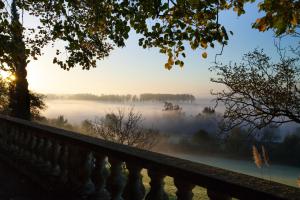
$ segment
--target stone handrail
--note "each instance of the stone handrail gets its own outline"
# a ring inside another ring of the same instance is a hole
[[[0,156],[19,170],[27,174],[50,192],[66,196],[69,199],[138,200],[164,200],[169,198],[164,189],[164,176],[174,177],[174,183],[177,189],[176,196],[178,200],[193,200],[192,189],[196,186],[207,188],[207,194],[210,199],[229,199],[233,198],[244,199],[300,199],[300,189],[214,167],[131,147],[114,143],[68,131],[35,123],[0,115]],[[141,170],[146,168],[151,179],[150,188],[147,194],[142,179]]]

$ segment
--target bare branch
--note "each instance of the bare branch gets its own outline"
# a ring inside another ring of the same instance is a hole
[[[114,142],[145,149],[150,149],[156,144],[158,140],[158,136],[159,132],[154,129],[147,129],[142,126],[143,118],[141,114],[135,111],[131,107],[127,113],[124,109],[119,108],[116,112],[107,113],[105,117],[101,119],[97,118],[93,121],[87,121],[85,125],[89,126],[85,128],[88,129],[90,133],[97,137]]]
[[[223,103],[225,107],[224,120],[225,123],[224,130],[229,130],[238,127],[247,127],[250,132],[263,128],[271,124],[278,126],[284,123],[293,122],[300,123],[300,94],[298,88],[300,76],[299,59],[287,57],[285,53],[281,54],[281,60],[277,63],[271,63],[270,59],[263,51],[255,50],[252,52],[244,55],[243,62],[236,64],[231,64],[227,65],[217,64],[212,69],[217,71],[218,77],[211,79],[211,81],[226,86],[227,89],[216,93],[212,92],[216,97],[217,102]],[[279,42],[277,48],[279,52],[283,52]]]

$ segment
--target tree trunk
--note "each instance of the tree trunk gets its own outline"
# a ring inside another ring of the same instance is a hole
[[[30,97],[28,88],[27,73],[26,66],[27,68],[27,58],[25,50],[26,50],[25,44],[23,40],[23,27],[19,20],[19,15],[17,11],[16,0],[13,0],[11,6],[11,14],[12,16],[11,25],[12,43],[14,47],[12,55],[14,62],[15,75],[16,79],[14,83],[13,91],[11,91],[10,96],[10,102],[11,116],[21,118],[23,119],[30,120]]]

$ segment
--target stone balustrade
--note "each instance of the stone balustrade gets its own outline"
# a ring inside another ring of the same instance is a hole
[[[164,187],[164,177],[169,176],[174,178],[174,184],[177,188],[176,199],[181,200],[193,200],[193,190],[196,185],[207,189],[207,196],[211,199],[223,200],[232,198],[243,199],[300,199],[300,189],[237,173],[160,154],[114,143],[72,132],[18,119],[0,115],[0,158],[38,183],[50,193],[66,197],[65,199],[118,200],[165,200],[169,198]],[[145,168],[150,178],[150,188],[146,191],[141,172]]]

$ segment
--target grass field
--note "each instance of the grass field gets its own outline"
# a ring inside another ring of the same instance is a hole
[[[176,195],[175,194],[177,190],[177,189],[174,184],[174,181],[172,177],[167,176],[164,180],[165,184],[165,190],[168,195],[170,200],[174,200],[176,199]],[[206,193],[206,189],[198,186],[196,186],[193,190],[194,195],[193,200],[207,200],[210,198],[208,198]],[[141,173],[143,177],[143,182],[147,192],[149,191],[150,187],[150,185],[149,184],[151,179],[150,178],[147,173],[147,169],[143,169]]]

